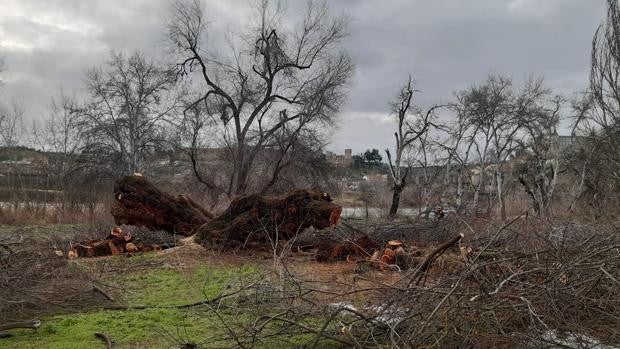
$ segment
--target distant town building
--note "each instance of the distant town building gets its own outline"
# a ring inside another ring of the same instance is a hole
[[[344,155],[342,155],[336,154],[330,151],[326,151],[326,158],[328,162],[332,165],[336,167],[348,167],[352,165],[353,161],[352,153],[352,149],[345,149],[344,151]]]

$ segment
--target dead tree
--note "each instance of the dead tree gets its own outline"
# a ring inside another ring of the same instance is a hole
[[[589,205],[597,212],[605,211],[610,212],[610,204],[620,205],[616,194],[620,187],[620,52],[617,47],[620,37],[620,2],[616,0],[607,0],[607,16],[597,29],[592,41],[590,76],[590,86],[585,99],[587,107],[584,113],[576,114],[575,129],[582,138],[584,148],[590,149],[579,157],[583,159],[580,170],[582,179],[583,195],[588,197]]]
[[[599,25],[592,41],[592,57],[590,75],[590,91],[595,107],[587,116],[587,120],[595,125],[600,129],[611,129],[620,125],[620,52],[618,49],[618,40],[620,37],[620,3],[616,0],[607,0],[607,15],[605,21]]]
[[[331,16],[326,5],[317,6],[310,2],[299,24],[291,31],[278,20],[284,10],[278,5],[273,6],[269,1],[261,1],[257,11],[258,25],[243,35],[243,44],[251,47],[237,47],[231,42],[231,55],[215,55],[211,49],[203,46],[206,33],[206,21],[201,2],[197,0],[188,3],[178,1],[173,4],[168,33],[171,45],[178,54],[179,61],[177,68],[179,76],[190,79],[196,75],[204,89],[196,92],[199,96],[192,100],[186,111],[193,111],[197,107],[216,120],[219,134],[215,142],[224,143],[231,171],[230,180],[224,185],[205,181],[205,176],[194,166],[196,174],[211,187],[222,187],[229,197],[245,194],[251,186],[257,160],[260,155],[273,149],[275,143],[284,141],[278,148],[288,154],[294,153],[294,146],[287,146],[298,142],[299,136],[331,124],[344,99],[346,90],[352,74],[353,66],[350,58],[342,52],[340,44],[347,34],[347,18]],[[288,162],[285,155],[282,161],[274,161],[265,186],[270,186],[271,179],[278,180],[278,173]],[[277,140],[285,128],[289,137]]]
[[[393,159],[389,149],[385,149],[387,157],[393,184],[392,188],[393,194],[389,215],[396,216],[399,206],[401,193],[407,184],[407,176],[409,171],[409,167],[404,167],[403,154],[410,149],[412,143],[420,139],[423,135],[427,133],[431,125],[431,120],[435,110],[441,106],[434,106],[424,113],[414,106],[413,107],[412,101],[415,90],[413,88],[413,82],[410,76],[408,81],[399,94],[396,101],[392,105],[393,112],[396,114],[398,124],[397,130],[394,134],[396,143],[395,146],[395,157]],[[409,116],[413,114],[413,119]]]

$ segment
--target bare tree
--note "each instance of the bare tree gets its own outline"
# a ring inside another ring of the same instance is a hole
[[[10,148],[18,146],[23,128],[23,124],[24,110],[17,102],[13,101],[10,107],[5,106],[0,104],[0,139],[2,146]]]
[[[457,114],[455,120],[444,125],[438,125],[436,138],[432,142],[434,147],[438,148],[440,152],[446,152],[446,175],[449,179],[453,170],[452,166],[454,162],[456,169],[456,187],[454,200],[455,204],[458,208],[462,208],[465,188],[464,186],[468,186],[474,194],[474,204],[477,204],[480,188],[478,184],[474,182],[474,172],[470,163],[476,139],[471,134],[472,130],[467,119],[463,117],[463,113],[459,113],[458,106],[460,105],[457,103],[450,106]],[[466,182],[463,183],[464,178]]]
[[[589,195],[591,204],[600,212],[602,208],[609,205],[608,199],[613,199],[617,203],[619,198],[615,195],[620,187],[620,38],[620,2],[616,0],[607,0],[607,16],[597,29],[592,42],[592,58],[590,76],[590,88],[583,104],[583,113],[577,113],[574,129],[586,138],[588,151],[581,154],[583,167],[582,174],[582,183]]]
[[[478,86],[474,85],[464,91],[457,93],[457,108],[459,115],[470,129],[469,136],[472,140],[474,149],[480,163],[477,193],[485,188],[486,171],[490,167],[492,172],[497,200],[501,217],[506,218],[504,184],[507,160],[512,156],[519,145],[518,138],[522,136],[524,127],[540,114],[541,102],[548,94],[549,90],[544,87],[542,79],[529,78],[521,89],[515,89],[510,78],[493,75],[489,75],[485,82]],[[474,199],[474,208],[477,204],[477,194]]]
[[[91,97],[82,110],[82,125],[86,138],[85,152],[98,154],[99,161],[104,156],[108,156],[116,162],[121,162],[120,173],[129,174],[143,169],[145,157],[164,144],[163,125],[165,120],[177,106],[177,99],[172,89],[175,81],[173,72],[159,67],[153,62],[148,60],[140,53],[136,53],[129,57],[113,52],[106,68],[93,68],[86,73],[86,87]]]
[[[311,129],[318,129],[332,125],[334,116],[344,100],[353,69],[352,61],[341,49],[340,44],[347,34],[347,18],[331,16],[325,4],[319,5],[309,2],[302,19],[290,28],[279,20],[285,13],[279,2],[274,6],[270,1],[262,0],[257,9],[256,18],[258,23],[247,33],[240,35],[243,46],[237,47],[231,42],[231,55],[219,55],[204,42],[207,26],[202,5],[198,0],[187,2],[176,1],[173,5],[168,30],[169,39],[179,58],[177,68],[180,75],[191,78],[198,74],[202,93],[185,111],[191,110],[198,105],[203,105],[202,110],[218,119],[221,141],[225,143],[232,169],[231,179],[224,192],[229,196],[246,192],[250,183],[250,175],[255,169],[256,161],[261,153],[274,147],[287,153],[298,140],[297,135]],[[287,161],[276,161],[268,178],[277,178],[280,165],[285,165]],[[283,133],[293,136],[283,141],[278,135]]]
[[[559,174],[562,157],[557,130],[560,120],[560,114],[564,101],[561,96],[557,96],[550,101],[549,106],[539,109],[537,113],[530,116],[530,120],[523,125],[527,137],[523,140],[522,145],[526,158],[518,176],[519,180],[532,200],[535,212],[541,217],[547,217],[549,213]]]
[[[410,76],[407,82],[398,95],[396,101],[392,103],[392,110],[396,116],[398,124],[395,134],[395,156],[393,160],[389,149],[385,149],[387,157],[393,184],[392,190],[393,194],[389,215],[396,216],[399,206],[401,193],[407,184],[407,175],[411,166],[405,166],[403,156],[411,147],[413,143],[421,139],[428,131],[431,125],[431,119],[434,115],[434,111],[441,106],[435,106],[423,112],[412,103],[414,93],[413,82]]]
[[[617,127],[620,123],[620,45],[618,40],[620,36],[620,4],[618,0],[607,0],[607,16],[605,21],[601,23],[595,33],[592,43],[592,57],[590,77],[590,89],[595,107],[589,115],[589,120],[593,122],[598,126],[604,129]]]
[[[45,171],[52,180],[56,188],[61,192],[62,198],[59,198],[63,210],[69,199],[70,194],[76,192],[73,187],[75,180],[75,173],[79,170],[80,151],[84,144],[83,126],[79,118],[79,107],[74,97],[68,95],[62,90],[57,98],[52,98],[47,118],[42,121],[41,128],[34,122],[32,132],[33,142],[37,147],[48,153],[48,161],[45,165]]]

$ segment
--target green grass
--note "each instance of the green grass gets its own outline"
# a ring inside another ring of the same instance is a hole
[[[102,347],[102,342],[93,336],[95,332],[104,332],[116,341],[116,348],[162,348],[179,347],[175,339],[198,342],[214,335],[220,322],[215,313],[200,309],[153,308],[149,309],[111,310],[95,309],[85,313],[55,315],[41,319],[43,324],[39,330],[14,330],[12,338],[0,339],[0,348],[93,348]],[[105,281],[125,289],[118,302],[133,306],[141,305],[158,306],[167,306],[191,303],[215,297],[226,290],[229,285],[248,282],[258,277],[258,268],[254,266],[209,267],[203,266],[191,272],[170,268],[162,268],[133,272],[114,277],[107,276]],[[234,316],[223,312],[225,318]],[[234,320],[239,321],[239,317],[235,315]]]
[[[177,260],[153,253],[144,253],[133,257],[115,256],[99,260],[78,260],[84,267],[96,270],[112,270],[102,275],[102,283],[113,287],[104,287],[116,300],[113,304],[131,307],[149,306],[154,308],[119,310],[108,310],[100,308],[88,308],[40,317],[43,325],[37,330],[10,330],[11,338],[0,339],[0,348],[63,348],[103,348],[103,342],[94,336],[94,332],[104,332],[114,340],[116,348],[179,348],[180,343],[198,343],[200,348],[221,348],[236,347],[234,342],[214,341],[229,334],[223,324],[227,323],[237,331],[243,326],[251,326],[256,318],[269,312],[256,314],[247,310],[220,308],[217,313],[205,306],[182,309],[171,307],[210,299],[237,289],[260,278],[264,267],[257,264],[241,265],[201,265],[190,268],[186,265],[197,262]],[[53,235],[70,236],[79,228],[74,225],[31,225],[22,227],[10,226],[0,226],[0,236],[21,233],[26,237],[41,238]],[[281,339],[271,338],[264,342],[256,343],[256,348],[297,348],[313,340],[313,335],[296,333]],[[318,328],[323,321],[319,319],[308,319],[307,323]],[[333,347],[333,343],[327,343],[322,347]],[[112,304],[102,300],[102,306]]]
[[[190,273],[171,268],[165,268],[127,274],[114,278],[114,282],[117,286],[125,288],[127,292],[125,299],[129,305],[167,306],[191,303],[216,297],[229,286],[238,285],[242,282],[248,282],[257,277],[258,269],[254,266],[232,267],[223,267],[213,268],[202,266]]]
[[[43,348],[58,349],[81,348],[103,348],[102,341],[93,336],[95,332],[103,332],[109,335],[115,342],[117,348],[163,348],[178,347],[180,342],[197,342],[213,334],[216,319],[208,314],[203,314],[175,309],[147,309],[143,310],[120,311],[102,310],[86,313],[54,316],[43,320],[44,325],[37,331],[20,330],[12,332],[15,336],[0,341],[0,345],[4,348]]]
[[[222,348],[235,347],[234,342],[213,341],[227,334],[222,324],[222,320],[239,330],[238,326],[250,326],[259,314],[237,313],[235,309],[220,309],[218,314],[204,306],[185,309],[171,308],[159,308],[116,310],[94,309],[87,312],[55,315],[42,318],[42,327],[36,331],[28,330],[12,330],[13,337],[0,340],[0,348],[42,348],[59,349],[82,348],[103,348],[103,342],[94,336],[94,332],[104,332],[115,341],[115,348],[179,348],[180,343],[199,343],[201,348]],[[159,268],[134,271],[104,278],[105,283],[124,289],[124,291],[113,293],[118,299],[116,303],[131,306],[169,306],[193,303],[201,300],[210,299],[253,281],[260,277],[260,267],[253,265],[243,266],[201,266],[191,271],[174,268]],[[296,334],[286,338],[286,343],[273,338],[266,342],[257,343],[256,348],[294,348],[313,341],[313,335],[305,334]],[[146,254],[131,258],[131,263],[155,259],[155,254]],[[323,322],[319,319],[308,319],[307,323],[317,327]],[[326,343],[323,347],[332,347],[334,343]],[[113,262],[115,258],[111,258],[108,262]]]

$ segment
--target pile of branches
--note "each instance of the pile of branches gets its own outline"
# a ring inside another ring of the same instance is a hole
[[[560,225],[533,223],[518,220],[504,225],[489,224],[484,227],[470,227],[464,222],[462,226],[469,234],[456,234],[450,239],[427,249],[422,262],[404,273],[396,283],[373,280],[373,274],[363,274],[355,277],[355,284],[341,285],[334,281],[323,284],[317,280],[303,280],[284,265],[279,280],[265,280],[244,291],[250,292],[229,307],[259,314],[253,326],[226,323],[229,339],[236,341],[240,347],[252,347],[267,339],[280,338],[285,345],[295,333],[310,336],[310,347],[335,346],[363,348],[376,347],[565,347],[572,348],[618,346],[620,342],[620,297],[617,291],[620,284],[620,238],[615,227],[597,227],[585,225]]]
[[[30,237],[17,234],[10,234],[0,240],[0,317],[0,325],[7,322],[23,320],[27,320],[60,310],[65,311],[74,311],[84,306],[96,303],[101,297],[92,292],[92,278],[83,270],[77,267],[55,252],[52,246],[58,243],[51,238],[44,239]]]
[[[421,266],[407,273],[399,283],[384,288],[379,311],[371,317],[373,324],[366,319],[355,319],[359,343],[419,347],[467,347],[558,346],[578,347],[582,345],[592,346],[600,343],[615,345],[620,344],[620,297],[617,291],[620,284],[620,238],[615,227],[598,227],[571,225],[556,227],[514,221],[500,227],[489,227],[482,233],[473,232],[466,254],[455,254],[453,260],[430,268]]]

